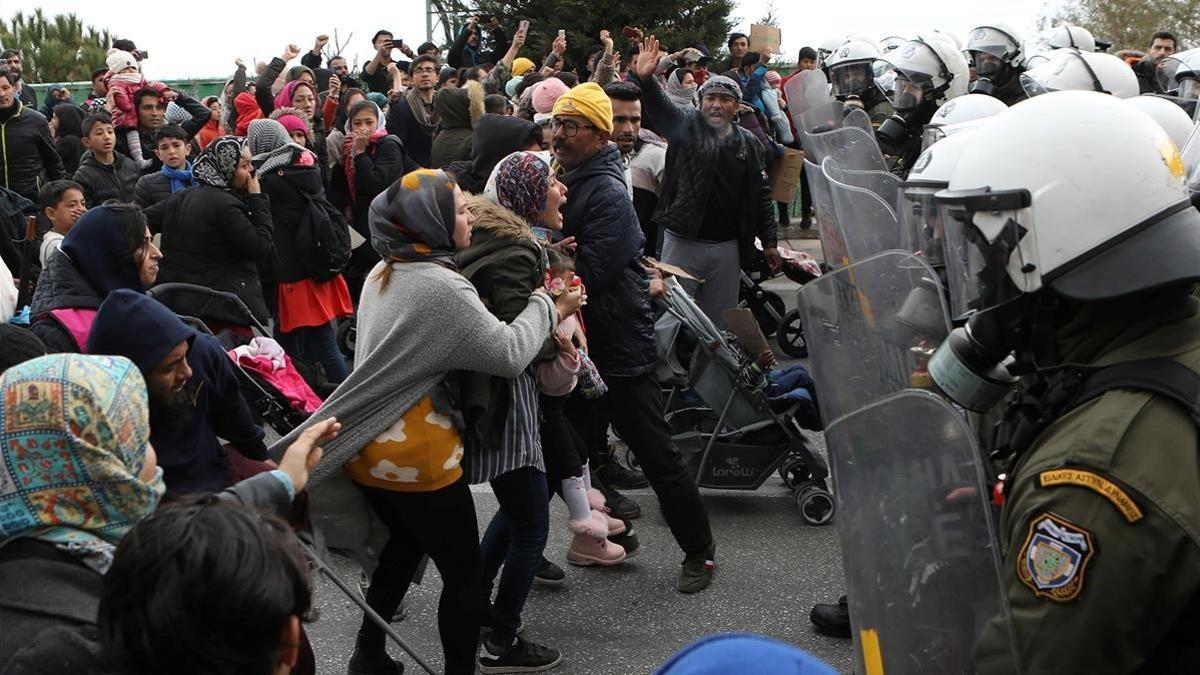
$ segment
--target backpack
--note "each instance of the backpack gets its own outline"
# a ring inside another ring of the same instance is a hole
[[[351,250],[349,230],[344,218],[323,194],[316,195],[297,190],[298,194],[305,200],[306,206],[296,226],[296,237],[298,248],[302,255],[302,266],[307,276],[319,282],[328,281],[342,272],[350,260]]]

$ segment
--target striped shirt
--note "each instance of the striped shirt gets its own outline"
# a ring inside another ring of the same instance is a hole
[[[469,483],[476,484],[490,481],[500,476],[524,467],[533,467],[545,473],[540,434],[540,412],[536,379],[531,368],[525,370],[518,378],[509,381],[510,394],[509,407],[499,448],[474,448],[465,458],[463,464]]]

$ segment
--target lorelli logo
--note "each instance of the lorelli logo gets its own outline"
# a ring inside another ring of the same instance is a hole
[[[727,467],[715,466],[713,469],[713,476],[720,478],[753,478],[755,474],[754,468],[740,466],[738,457],[730,457],[725,460]]]

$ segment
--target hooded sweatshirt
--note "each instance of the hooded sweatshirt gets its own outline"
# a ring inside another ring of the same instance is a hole
[[[267,459],[263,431],[255,422],[239,388],[237,376],[231,361],[215,337],[195,332],[165,306],[144,294],[119,289],[106,298],[95,318],[88,344],[89,353],[127,356],[146,377],[183,341],[190,344],[187,360],[192,373],[176,403],[150,400],[151,442],[157,453],[169,494],[187,494],[219,491],[229,484],[229,459],[219,439],[225,438],[246,457],[257,460]]]
[[[73,175],[79,166],[80,160],[86,149],[82,143],[82,122],[84,118],[84,111],[77,106],[69,103],[64,103],[56,105],[52,112],[58,118],[55,142],[55,147],[63,162],[64,172],[68,175]]]
[[[444,89],[438,92],[434,100],[434,107],[440,117],[439,129],[433,141],[431,156],[433,168],[443,168],[455,161],[467,160],[471,158],[472,132],[474,125],[484,114],[484,90],[477,82],[468,82],[465,88]]]

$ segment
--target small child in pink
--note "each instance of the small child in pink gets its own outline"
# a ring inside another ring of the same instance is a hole
[[[150,85],[141,74],[137,60],[130,52],[110,48],[107,58],[107,64],[109,71],[106,76],[114,104],[112,112],[112,122],[118,133],[125,132],[130,157],[140,169],[145,169],[153,161],[145,158],[142,151],[138,129],[138,116],[136,100],[136,93]]]

